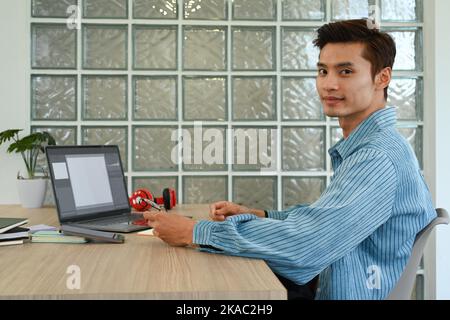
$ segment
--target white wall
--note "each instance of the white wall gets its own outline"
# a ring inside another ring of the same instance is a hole
[[[7,129],[14,128],[20,128],[24,129],[28,132],[30,123],[29,106],[29,79],[28,72],[30,64],[29,60],[30,52],[29,45],[30,40],[28,19],[29,13],[29,1],[21,0],[0,0],[0,38],[2,45],[0,52],[0,132]],[[15,185],[17,172],[24,169],[23,162],[17,154],[6,154],[6,145],[0,146],[0,204],[18,203],[18,197],[17,190]]]
[[[436,109],[435,120],[436,124],[435,128],[436,132],[436,167],[435,196],[436,206],[446,208],[450,213],[450,106],[450,38],[449,34],[450,26],[450,1],[446,0],[436,0],[435,3],[435,55],[435,103]],[[436,234],[436,299],[450,299],[450,226],[438,227]]]

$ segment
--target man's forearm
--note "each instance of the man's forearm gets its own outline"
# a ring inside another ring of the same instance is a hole
[[[245,208],[244,212],[241,213],[250,213],[255,215],[261,218],[266,218],[266,212],[263,210],[249,208]]]

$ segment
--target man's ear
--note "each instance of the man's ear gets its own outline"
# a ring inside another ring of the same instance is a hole
[[[379,72],[376,77],[375,82],[377,89],[382,90],[383,90],[387,87],[388,87],[392,78],[392,68],[388,67],[386,67]]]

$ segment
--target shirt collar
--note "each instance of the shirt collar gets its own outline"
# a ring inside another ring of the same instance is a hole
[[[364,140],[364,138],[371,134],[371,133],[395,126],[397,121],[396,111],[396,107],[388,107],[373,113],[356,128],[350,135],[347,139],[341,139],[336,145],[329,149],[330,156],[337,152],[344,159],[354,152],[360,145]]]

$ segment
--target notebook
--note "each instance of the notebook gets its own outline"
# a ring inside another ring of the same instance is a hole
[[[31,242],[36,243],[86,243],[87,241],[85,238],[76,236],[71,236],[65,235],[61,233],[58,231],[39,231],[32,234],[31,238]]]
[[[0,241],[0,246],[4,246],[15,245],[23,244],[24,242],[24,240],[9,240],[5,241]]]
[[[7,231],[15,228],[24,224],[28,223],[28,220],[25,218],[4,218],[0,217],[0,234],[1,234]]]
[[[22,239],[27,238],[29,237],[30,229],[26,228],[18,227],[11,229],[1,234],[0,235],[0,241],[18,239]]]

